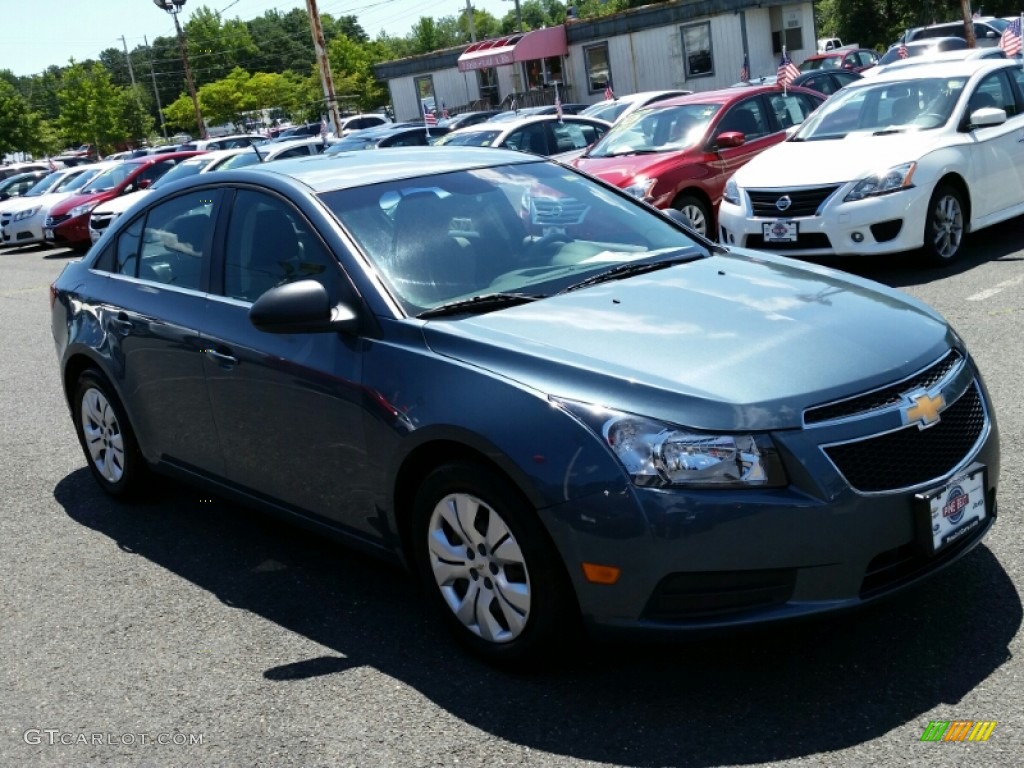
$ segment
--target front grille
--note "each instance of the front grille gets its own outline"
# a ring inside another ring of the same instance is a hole
[[[106,229],[114,218],[113,216],[104,216],[98,217],[94,215],[91,216],[89,225],[91,229],[101,231]]]
[[[53,227],[69,219],[71,215],[65,214],[66,215],[52,216],[48,216],[45,221],[45,227]]]
[[[752,206],[754,216],[761,217],[778,218],[782,217],[789,218],[813,216],[824,201],[840,186],[838,184],[825,187],[795,190],[747,190]],[[782,197],[788,197],[792,203],[786,210],[780,210],[775,203]]]
[[[844,400],[812,407],[805,411],[804,422],[809,425],[859,415],[894,406],[902,402],[904,393],[922,389],[929,390],[949,375],[962,361],[962,356],[957,350],[950,350],[943,358],[922,371],[902,381],[877,390]]]
[[[656,588],[644,611],[644,618],[652,621],[679,622],[715,617],[784,604],[791,598],[796,583],[796,569],[765,569],[733,572],[700,572],[671,574],[663,579]]]
[[[853,442],[828,447],[823,450],[853,489],[863,492],[882,492],[919,486],[947,475],[964,461],[983,433],[986,417],[977,382],[974,382],[958,400],[943,411],[939,422],[925,429],[910,425],[899,430]]]
[[[831,243],[827,235],[823,233],[798,233],[798,240],[791,242],[770,242],[766,243],[762,235],[748,235],[746,242],[746,247],[774,252],[789,250],[816,249],[832,249]]]
[[[991,492],[987,500],[988,517],[975,531],[936,554],[932,555],[917,542],[912,542],[880,554],[872,559],[867,568],[859,592],[861,598],[869,598],[883,593],[915,579],[927,572],[947,563],[974,545],[992,525],[995,515],[995,495]]]

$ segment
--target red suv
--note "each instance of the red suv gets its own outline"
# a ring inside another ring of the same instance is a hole
[[[99,204],[115,197],[149,187],[159,178],[182,160],[203,153],[194,151],[162,154],[131,159],[110,168],[97,176],[78,194],[54,205],[44,222],[43,235],[46,243],[76,246],[87,246],[91,244],[88,226],[89,213]]]
[[[791,87],[786,91],[775,85],[735,88],[697,93],[658,102],[634,112],[618,122],[584,154],[573,162],[576,167],[615,185],[659,208],[675,208],[685,214],[699,233],[713,238],[717,229],[714,218],[728,177],[755,155],[785,139],[787,129],[802,122],[826,97],[807,88]]]

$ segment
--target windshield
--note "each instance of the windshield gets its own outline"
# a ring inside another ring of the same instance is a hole
[[[199,173],[212,161],[212,158],[203,158],[192,160],[181,163],[169,170],[152,185],[153,189]]]
[[[72,192],[83,188],[103,170],[100,168],[89,168],[72,178],[66,183],[61,185],[58,190],[64,192]]]
[[[583,110],[580,114],[586,116],[604,120],[613,123],[625,110],[630,105],[624,101],[617,101],[607,104],[594,105]]]
[[[64,178],[64,174],[56,173],[52,173],[40,180],[25,193],[25,196],[38,196],[54,190],[59,182]]]
[[[628,263],[706,255],[706,249],[660,213],[608,189],[583,174],[540,161],[406,179],[321,194],[321,198],[352,236],[406,312],[412,315],[476,297],[527,295],[531,298],[545,297]]]
[[[132,173],[140,166],[134,163],[124,163],[110,168],[96,176],[83,190],[84,193],[93,193],[111,190],[120,185]]]
[[[677,106],[644,108],[631,113],[615,124],[594,146],[586,155],[591,158],[608,157],[641,153],[680,151],[696,145],[702,140],[711,121],[720,108],[719,104],[687,104]]]
[[[216,170],[224,170],[241,168],[257,164],[262,161],[262,157],[256,150],[244,152],[230,157],[217,166]]]
[[[801,141],[840,139],[852,133],[883,134],[935,129],[948,121],[967,82],[967,77],[918,79],[857,87],[860,83],[837,92],[809,117],[790,140]]]
[[[841,67],[843,56],[828,56],[830,57],[814,58],[808,59],[799,65],[799,70],[803,72],[821,70],[839,69]]]
[[[492,146],[494,142],[502,132],[500,129],[498,130],[478,130],[468,131],[464,133],[460,132],[454,132],[438,138],[434,143],[440,145],[477,146]]]

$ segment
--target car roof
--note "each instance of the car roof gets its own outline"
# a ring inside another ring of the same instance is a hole
[[[877,53],[876,51],[860,47],[847,46],[808,56],[803,61],[832,58],[846,55],[847,53],[861,51],[868,51],[872,53]]]
[[[457,134],[465,134],[477,132],[492,131],[508,132],[525,125],[540,123],[559,122],[560,118],[556,115],[539,115],[533,114],[509,120],[491,122],[487,121],[454,130],[448,135]],[[602,119],[579,115],[564,115],[560,122],[581,123],[608,127],[612,124]]]
[[[660,100],[643,108],[649,109],[690,104],[727,104],[740,99],[747,98],[753,94],[782,92],[782,87],[776,84],[753,84],[743,89],[732,87],[709,91],[699,91],[683,96]],[[812,94],[820,98],[821,94],[815,91],[797,86],[788,88],[803,93]]]
[[[272,177],[282,176],[292,178],[318,193],[364,186],[398,179],[434,175],[448,172],[469,170],[500,165],[545,162],[545,158],[525,153],[512,152],[502,148],[478,147],[396,147],[377,152],[345,152],[282,160],[248,167],[243,170],[218,172],[218,180],[253,180],[253,174],[263,174]]]
[[[852,83],[846,88],[853,89],[868,86],[882,82],[917,79],[952,77],[969,77],[981,72],[995,71],[999,69],[1021,66],[1018,62],[1008,59],[978,58],[980,59],[929,61],[920,65],[888,69],[872,78],[865,78]]]

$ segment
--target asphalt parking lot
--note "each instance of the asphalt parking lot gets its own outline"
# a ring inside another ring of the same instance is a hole
[[[0,483],[6,492],[0,524],[0,610],[3,616],[0,765],[307,766],[630,766],[810,765],[815,766],[1007,766],[1024,764],[1024,674],[1020,586],[1024,583],[1024,478],[1015,459],[1024,437],[1019,381],[1024,345],[1024,231],[1019,218],[971,238],[965,260],[948,271],[927,270],[911,260],[888,258],[834,263],[906,291],[941,310],[964,337],[985,374],[1000,425],[1003,457],[998,521],[981,547],[927,583],[868,610],[787,627],[658,646],[591,644],[563,668],[523,677],[495,671],[462,654],[433,620],[405,573],[277,521],[171,482],[156,482],[151,502],[127,506],[105,497],[88,474],[63,401],[49,327],[48,285],[74,253],[40,248],[0,249],[0,445]],[[922,742],[929,721],[994,721],[986,742]]]

